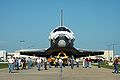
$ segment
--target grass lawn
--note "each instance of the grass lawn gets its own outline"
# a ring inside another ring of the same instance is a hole
[[[108,63],[106,63],[102,62],[100,66],[104,68],[113,69],[114,69],[114,66],[112,64],[110,67]],[[119,65],[119,72],[120,70],[120,63]],[[98,66],[96,64],[93,66]]]
[[[8,64],[6,63],[0,63],[0,69],[7,68],[8,68]]]

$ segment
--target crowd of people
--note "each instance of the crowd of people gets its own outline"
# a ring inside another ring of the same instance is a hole
[[[11,56],[8,60],[8,63],[9,73],[11,73],[15,70],[23,70],[24,68],[24,70],[28,68],[29,69],[31,69],[35,64],[34,65],[35,60],[32,60],[29,56],[28,59],[24,58],[25,57],[20,58],[16,57],[16,58]]]
[[[80,63],[80,59],[76,58],[77,59],[71,58],[66,59],[58,58],[53,59],[51,58],[41,57],[35,58],[33,59],[29,57],[27,58],[24,57],[20,58],[16,57],[16,58],[11,56],[8,60],[8,65],[9,73],[11,73],[17,70],[17,71],[20,70],[27,70],[31,69],[36,66],[38,71],[44,70],[48,70],[48,68],[52,68],[52,66],[55,66],[55,68],[59,68],[57,67],[62,68],[66,66],[66,65],[71,67],[72,70],[74,67],[74,66],[79,67]],[[81,62],[83,68],[90,68],[92,67],[91,62],[92,64],[92,59],[89,57],[84,58],[83,56],[82,62],[82,64]],[[119,60],[116,58],[113,63],[114,67],[114,73],[119,73],[119,69],[118,64],[119,66]],[[101,61],[102,60],[98,59],[98,68],[102,67],[99,65],[101,65]]]
[[[92,61],[91,58],[83,58],[83,68],[89,68],[87,67],[91,68],[92,66],[91,65]]]
[[[8,65],[9,73],[12,73],[17,70],[17,71],[20,70],[27,70],[31,69],[36,66],[38,71],[40,71],[44,69],[44,70],[48,70],[47,67],[48,65],[48,68],[52,68],[52,66],[55,66],[55,68],[59,68],[57,67],[61,68],[66,66],[66,64],[71,67],[72,70],[74,67],[75,62],[76,62],[76,66],[79,67],[79,64],[80,60],[78,59],[70,58],[66,59],[58,58],[60,59],[57,58],[53,60],[52,58],[48,58],[48,59],[45,57],[40,57],[33,59],[29,57],[27,58],[24,57],[20,58],[16,57],[16,58],[11,56],[8,60]]]

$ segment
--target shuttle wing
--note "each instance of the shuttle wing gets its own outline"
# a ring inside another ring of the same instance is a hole
[[[100,51],[96,50],[98,51],[88,50],[82,49],[68,48],[46,48],[42,49],[29,49],[19,50],[20,54],[23,55],[35,56],[42,57],[49,57],[51,55],[57,56],[59,52],[63,51],[64,52],[65,52],[67,56],[71,56],[72,55],[77,58],[78,57],[85,57],[89,56],[102,55],[104,54],[104,51]]]
[[[80,53],[82,57],[91,56],[99,55],[103,55],[104,53],[104,51],[98,50],[97,51],[93,50],[88,50],[82,49],[78,49],[78,50]]]
[[[20,54],[23,55],[35,56],[39,56],[37,57],[41,56],[42,57],[46,57],[46,55],[44,54],[47,49],[48,48],[44,48],[42,49],[27,49],[19,50]]]

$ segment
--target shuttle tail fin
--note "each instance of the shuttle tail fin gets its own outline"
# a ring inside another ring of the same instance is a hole
[[[63,10],[61,8],[60,20],[60,26],[64,26],[63,17]]]

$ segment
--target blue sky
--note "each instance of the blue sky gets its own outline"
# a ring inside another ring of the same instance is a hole
[[[0,50],[4,49],[8,51],[13,51],[20,48],[22,45],[22,48],[47,48],[49,47],[49,43],[48,38],[49,34],[53,29],[59,25],[59,21],[60,11],[62,8],[64,11],[64,25],[71,29],[74,33],[76,38],[75,43],[75,47],[85,49],[90,49],[94,50],[103,49],[112,49],[112,46],[107,46],[113,44],[118,44],[115,46],[115,50],[116,54],[120,54],[120,4],[120,0],[0,0]],[[22,40],[26,41],[25,42],[21,43]]]

